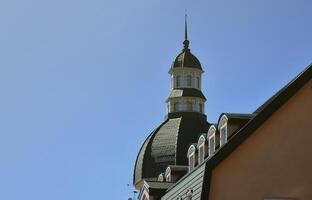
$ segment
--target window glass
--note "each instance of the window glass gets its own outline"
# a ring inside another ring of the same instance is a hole
[[[187,102],[186,105],[187,109],[186,107],[187,111],[192,111],[192,103],[191,102]]]
[[[200,81],[199,77],[196,77],[196,87],[199,88],[200,88]]]
[[[171,177],[169,172],[166,177],[166,181],[169,182],[171,182]]]
[[[187,86],[190,87],[192,86],[192,76],[191,75],[187,75]]]
[[[223,125],[220,129],[220,146],[224,145],[227,141],[227,131],[226,127],[227,129],[226,125]]]
[[[194,166],[194,154],[192,154],[191,156],[190,154],[189,161],[189,171],[193,170]]]
[[[199,159],[199,163],[202,163],[204,159],[204,144],[200,146],[199,147],[199,152],[197,153],[199,153],[198,157]]]
[[[199,110],[202,114],[203,112],[203,107],[202,103],[199,103]]]
[[[213,136],[209,138],[209,156],[212,156],[214,154],[215,148],[215,136]]]
[[[181,79],[180,75],[177,75],[176,78],[176,87],[180,87],[180,79]]]
[[[175,112],[179,111],[179,104],[180,103],[176,102],[174,104],[174,110]]]

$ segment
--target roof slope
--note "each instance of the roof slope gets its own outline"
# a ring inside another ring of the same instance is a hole
[[[198,97],[203,99],[206,100],[205,96],[204,95],[200,90],[193,88],[175,88],[177,89],[173,89],[170,94],[168,98],[169,100],[169,98],[186,97]]]
[[[192,142],[197,141],[200,134],[207,131],[209,125],[206,120],[206,116],[199,113],[182,112],[168,115],[168,118],[157,128],[151,134],[144,143],[141,148],[136,161],[134,172],[134,183],[136,187],[140,187],[139,184],[143,179],[150,180],[157,180],[158,175],[166,170],[169,165],[184,165],[187,163],[186,152],[188,147]]]

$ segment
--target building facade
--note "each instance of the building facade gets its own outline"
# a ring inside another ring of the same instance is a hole
[[[205,104],[206,98],[201,90],[201,76],[204,71],[198,59],[191,53],[187,36],[187,24],[185,24],[185,38],[182,51],[175,59],[169,71],[171,81],[170,94],[166,101],[167,105],[167,117],[146,139],[140,149],[135,164],[133,185],[140,191],[138,199],[143,200],[191,200],[225,200],[234,199],[289,200],[312,199],[312,119],[310,115],[312,111],[312,64],[308,67],[288,84],[252,113],[222,113],[217,123],[208,122],[205,113]]]

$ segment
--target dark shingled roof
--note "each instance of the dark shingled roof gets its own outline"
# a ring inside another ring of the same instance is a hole
[[[176,89],[173,89],[170,94],[168,98],[167,99],[171,98],[184,97],[198,97],[203,99],[206,100],[205,96],[204,95],[200,90],[193,88],[180,88]]]
[[[200,62],[190,51],[190,49],[183,49],[183,51],[177,56],[172,65],[171,68],[187,67],[188,68],[196,68],[200,70],[202,70],[202,68]]]
[[[143,179],[150,180],[157,180],[157,178],[160,173],[165,171],[168,165],[187,165],[187,159],[186,155],[188,147],[190,144],[197,140],[200,135],[208,130],[209,124],[206,120],[206,116],[200,113],[180,112],[181,113],[169,114],[164,122],[150,134],[143,144],[138,154],[136,161],[134,172],[134,185],[138,186]]]

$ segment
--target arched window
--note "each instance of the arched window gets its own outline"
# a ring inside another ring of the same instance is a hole
[[[182,76],[178,75],[176,77],[176,87],[180,87],[180,85],[181,79],[180,81],[181,77]]]
[[[228,134],[227,133],[227,123],[228,119],[226,115],[224,115],[220,118],[218,128],[219,128],[220,136],[220,147],[224,145],[227,141]]]
[[[204,158],[206,154],[205,149],[206,151],[206,139],[205,135],[201,135],[199,138],[197,146],[198,150],[198,163],[201,164],[204,160]]]
[[[180,111],[179,110],[179,104],[180,103],[176,102],[174,104],[174,112]]]
[[[223,146],[227,141],[227,125],[226,123],[220,127],[220,146]]]
[[[191,75],[187,75],[187,86],[190,87],[192,86],[192,76]]]
[[[167,168],[165,172],[166,182],[171,182],[171,171],[170,167],[167,167]]]
[[[190,102],[186,102],[186,110],[188,111],[192,111],[192,103]]]
[[[215,137],[216,129],[214,125],[210,126],[210,127],[208,131],[208,147],[209,151],[208,153],[209,157],[213,155],[215,151]]]
[[[161,174],[159,174],[157,181],[163,182],[164,181],[164,177],[162,172]]]
[[[195,166],[196,158],[196,148],[194,144],[190,146],[187,153],[188,160],[189,166],[189,172],[193,170]]]

